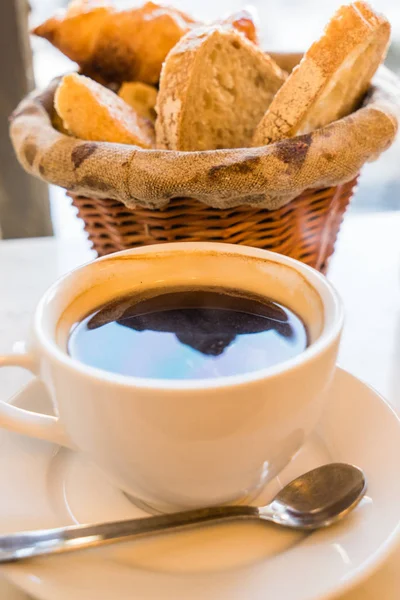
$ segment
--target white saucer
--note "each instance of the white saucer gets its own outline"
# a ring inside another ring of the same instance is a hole
[[[257,504],[266,503],[282,485],[302,472],[329,461],[343,461],[361,465],[368,477],[368,495],[354,513],[343,524],[310,535],[306,535],[256,523],[239,523],[165,535],[90,551],[1,567],[1,573],[26,592],[43,600],[202,600],[263,600],[267,598],[283,600],[326,600],[346,590],[371,573],[386,557],[395,545],[400,531],[400,421],[384,401],[372,390],[351,375],[338,368],[330,395],[328,406],[319,430],[278,478],[272,482],[257,500]],[[105,480],[103,476],[80,455],[49,444],[2,431],[0,437],[0,532],[59,526],[73,523],[141,516],[145,514]],[[41,384],[33,382],[27,387],[21,405],[32,410],[49,410],[49,403]]]

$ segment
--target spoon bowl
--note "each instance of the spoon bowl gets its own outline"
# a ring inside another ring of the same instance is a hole
[[[259,508],[260,517],[281,525],[298,529],[316,529],[328,526],[342,519],[355,508],[365,494],[367,485],[365,476],[362,470],[354,466],[342,463],[332,463],[315,469],[304,474],[292,481],[281,490],[269,505]]]

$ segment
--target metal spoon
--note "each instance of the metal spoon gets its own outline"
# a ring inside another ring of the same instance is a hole
[[[232,506],[212,507],[138,519],[18,533],[0,537],[0,563],[19,561],[38,556],[77,550],[130,539],[146,534],[162,533],[173,529],[215,522],[238,519],[257,519],[296,529],[311,530],[328,526],[342,519],[359,503],[366,490],[366,480],[362,471],[355,466],[339,463],[333,463],[315,469],[299,477],[284,487],[268,505],[262,507],[244,506]]]

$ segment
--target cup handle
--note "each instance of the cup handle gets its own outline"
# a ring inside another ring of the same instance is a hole
[[[3,400],[0,400],[0,427],[10,431],[71,448],[75,447],[69,439],[60,422],[58,417],[35,413],[18,407]],[[11,366],[21,367],[37,375],[37,363],[34,356],[27,352],[0,356],[0,367]],[[27,393],[29,390],[30,383],[12,397],[13,402]]]

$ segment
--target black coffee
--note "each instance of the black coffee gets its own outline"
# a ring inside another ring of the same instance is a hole
[[[125,375],[158,379],[205,379],[251,372],[282,362],[300,353],[306,348],[308,336],[304,323],[289,309],[269,299],[261,297],[246,297],[233,290],[207,289],[163,292],[146,299],[138,299],[137,295],[124,296],[96,310],[73,328],[68,341],[69,354],[84,363],[108,371]]]

